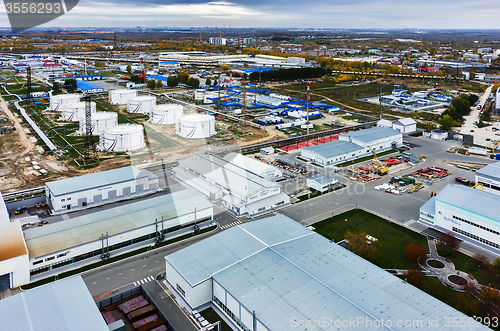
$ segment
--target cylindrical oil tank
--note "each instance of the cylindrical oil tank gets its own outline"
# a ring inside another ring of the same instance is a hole
[[[77,121],[82,120],[85,116],[85,102],[76,102],[71,104],[65,105],[62,111],[63,119],[65,121]],[[90,103],[91,107],[91,112],[94,113],[96,112],[96,105],[95,101]]]
[[[110,104],[123,105],[127,105],[130,100],[131,99],[137,97],[137,94],[135,90],[125,89],[116,89],[114,90],[110,90],[109,93],[109,102]]]
[[[156,104],[156,97],[152,96],[139,96],[130,99],[127,105],[127,111],[133,113],[140,113],[148,115],[150,115],[153,109],[153,108]]]
[[[102,134],[102,140],[103,147],[106,151],[113,152],[118,152],[133,151],[141,149],[146,146],[144,135],[143,126],[138,124],[121,124],[113,127],[105,128]]]
[[[97,112],[92,114],[91,122],[92,132],[93,135],[101,135],[105,128],[117,126],[118,124],[118,114],[114,112],[106,111],[108,112]],[[81,135],[86,133],[86,122],[85,117],[80,120],[80,131]]]
[[[161,104],[153,107],[152,115],[151,119],[154,124],[174,124],[180,122],[181,118],[183,115],[183,106],[179,104]]]
[[[180,136],[188,138],[206,138],[215,135],[215,120],[214,116],[210,115],[202,114],[194,114],[182,117],[181,122],[181,128],[179,134]]]
[[[64,107],[65,106],[72,103],[79,102],[82,95],[78,94],[61,94],[59,95],[54,95],[50,97],[50,106],[49,110],[52,111],[62,111]]]

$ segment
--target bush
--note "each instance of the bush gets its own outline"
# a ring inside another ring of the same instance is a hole
[[[415,244],[414,243],[410,243],[403,248],[406,258],[411,261],[416,261],[419,257],[427,254],[427,250],[423,247]]]
[[[425,276],[421,271],[417,270],[409,269],[410,270],[406,270],[403,274],[405,277],[407,282],[417,287],[421,285],[423,283]]]

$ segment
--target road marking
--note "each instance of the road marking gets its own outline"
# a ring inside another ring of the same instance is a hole
[[[134,286],[137,286],[137,283],[135,282],[133,282]]]
[[[140,280],[140,283],[143,284],[144,284],[143,280]]]
[[[97,283],[98,282],[93,282],[93,285]]]
[[[131,269],[131,271],[134,271],[136,269]]]
[[[120,276],[124,273],[119,273],[119,277]]]
[[[155,261],[155,263],[158,263],[160,261]]]
[[[143,265],[143,268],[147,266],[148,265]]]
[[[107,277],[106,280],[110,279],[110,277]]]

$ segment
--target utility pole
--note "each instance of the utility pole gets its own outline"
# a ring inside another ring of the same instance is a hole
[[[307,135],[309,135],[309,110],[310,92],[310,83],[308,80],[307,85],[307,91],[306,108],[306,113],[307,119],[306,123],[307,129]]]
[[[218,88],[218,102],[217,109],[220,110],[220,85],[221,73],[219,73],[218,78],[217,84]]]
[[[379,84],[379,96],[380,112],[380,119],[382,119],[382,98],[381,100],[382,92],[382,87],[380,83]]]

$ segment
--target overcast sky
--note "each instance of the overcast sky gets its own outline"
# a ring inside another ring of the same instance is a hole
[[[231,26],[240,27],[286,27],[309,28],[345,28],[349,29],[382,28],[456,29],[500,29],[500,0],[481,0],[477,1],[465,0],[422,0],[418,1],[398,0],[382,0],[378,1],[362,0],[229,0],[216,1],[194,0],[80,0],[79,4],[68,13],[44,25],[62,27],[132,27],[136,26],[151,27],[215,27]],[[0,6],[2,11],[0,26],[10,26],[4,6]]]

